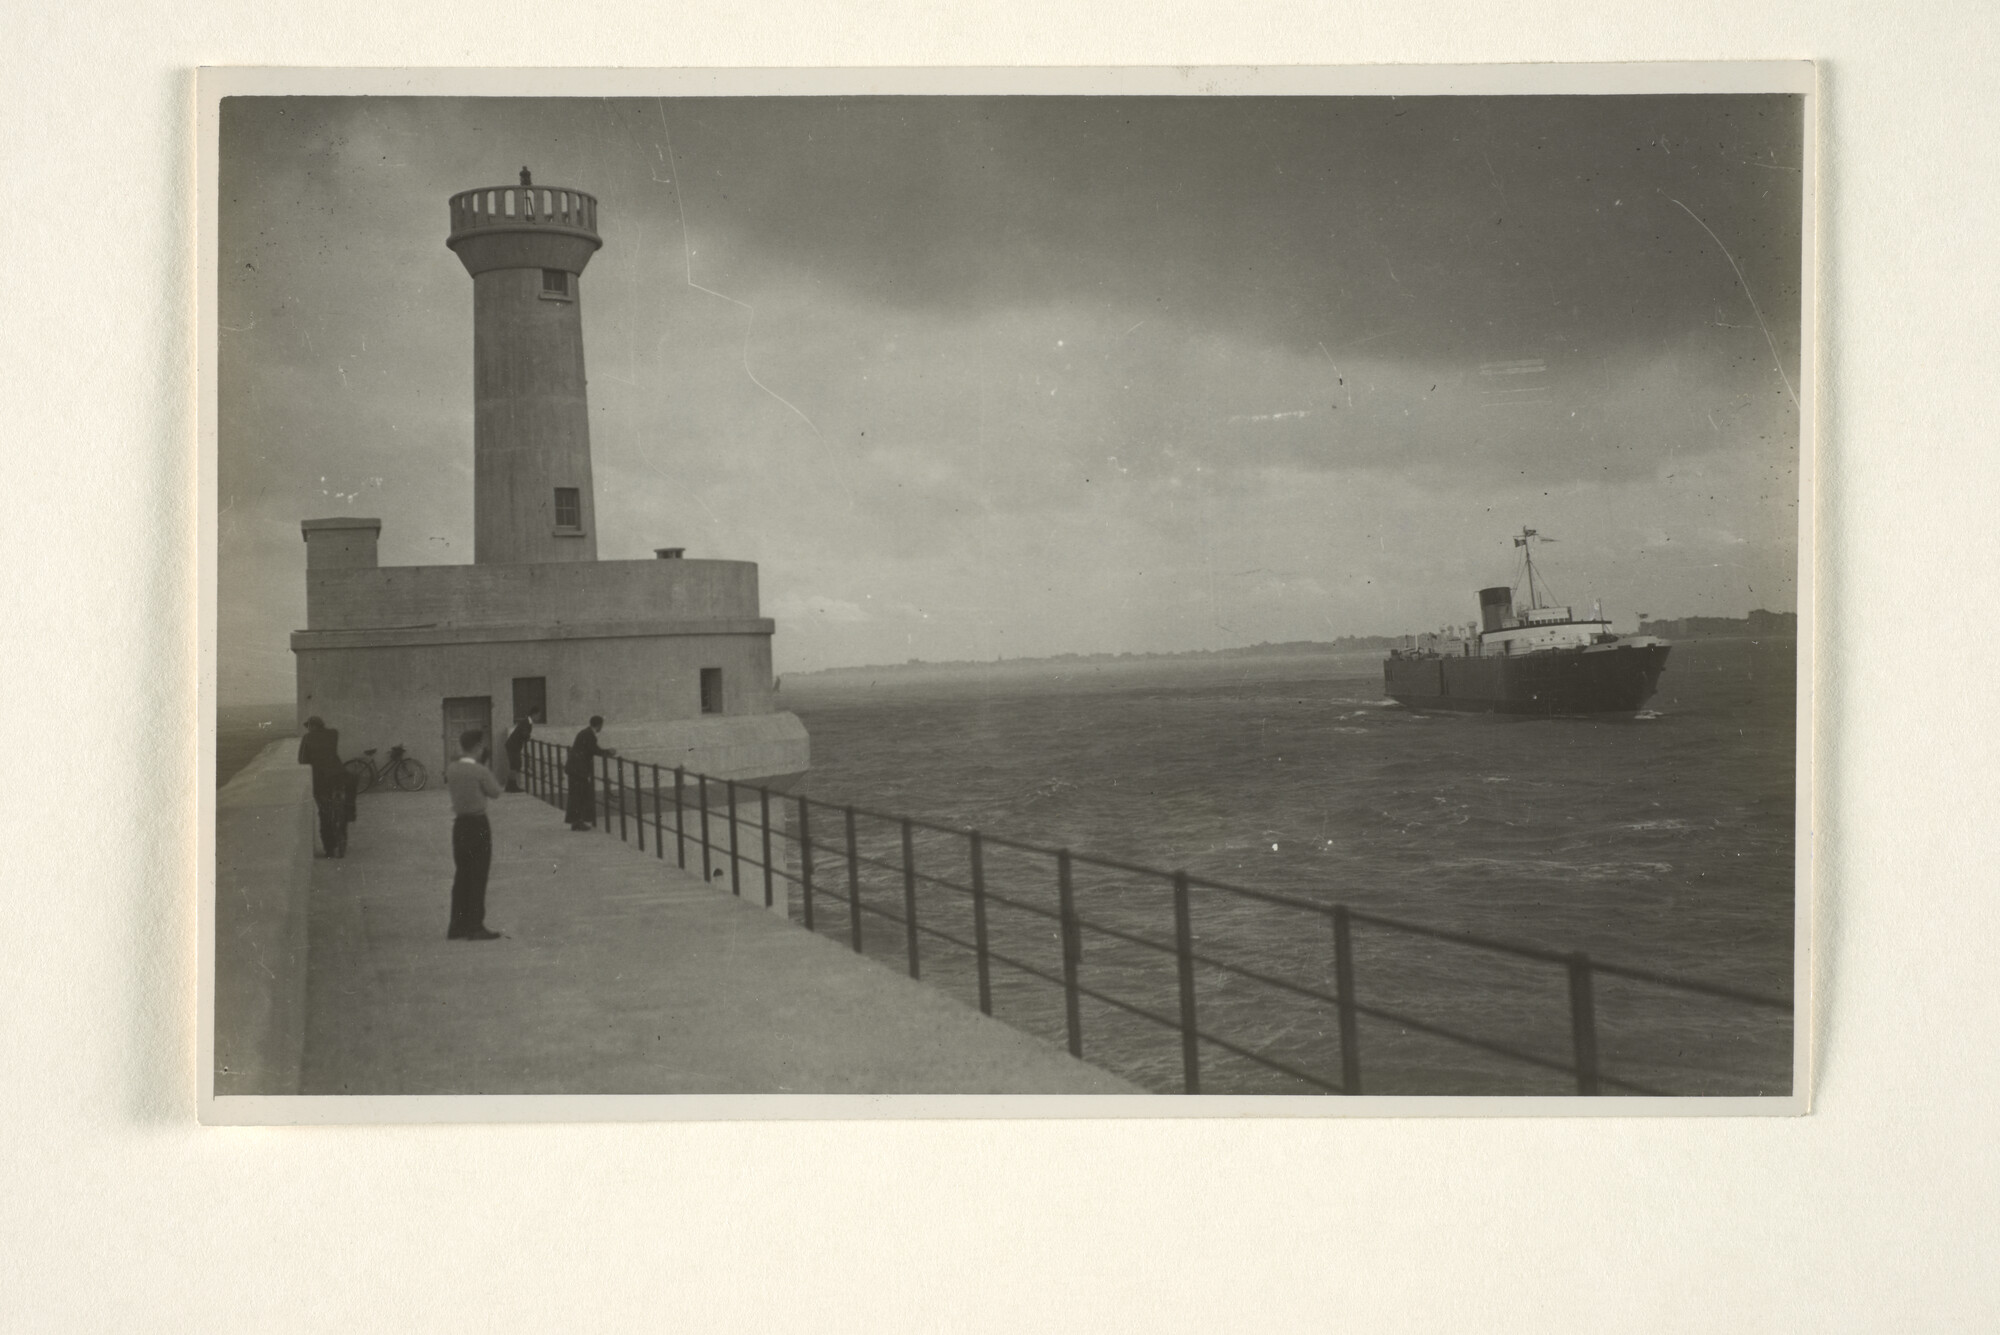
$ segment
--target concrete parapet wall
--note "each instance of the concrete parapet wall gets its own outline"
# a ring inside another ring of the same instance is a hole
[[[309,768],[296,763],[297,739],[274,742],[218,792],[216,806],[216,854],[214,1031],[215,1092],[216,1096],[299,1093],[305,1029],[308,905],[313,857],[315,812]]]
[[[390,745],[403,744],[435,773],[457,751],[455,739],[447,736],[443,701],[453,698],[490,698],[495,738],[504,737],[514,718],[512,683],[517,678],[542,678],[546,684],[546,709],[556,717],[578,720],[566,733],[538,726],[537,735],[567,744],[591,713],[602,714],[617,727],[639,721],[739,724],[767,714],[774,708],[768,632],[718,635],[638,635],[616,638],[518,640],[353,648],[310,647],[296,640],[300,719],[317,713],[340,732],[343,757],[352,758],[371,746],[386,756]],[[703,717],[700,680],[704,667],[722,670],[723,715]]]
[[[307,580],[307,630],[453,626],[550,626],[632,621],[756,619],[758,615],[757,565],[751,561],[659,560],[595,561],[325,569],[309,570]]]

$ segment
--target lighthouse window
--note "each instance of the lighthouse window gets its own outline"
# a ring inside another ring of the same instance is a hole
[[[562,296],[570,296],[569,274],[564,270],[545,269],[541,272],[543,277],[542,286],[545,293]]]
[[[713,667],[700,669],[700,705],[702,714],[723,714],[723,692],[722,669]]]
[[[580,488],[555,488],[554,519],[556,528],[581,529]]]

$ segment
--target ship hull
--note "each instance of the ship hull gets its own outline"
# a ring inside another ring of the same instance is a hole
[[[1412,709],[1547,716],[1633,714],[1654,695],[1671,647],[1666,644],[1608,646],[1489,657],[1397,657],[1384,661],[1385,695]]]

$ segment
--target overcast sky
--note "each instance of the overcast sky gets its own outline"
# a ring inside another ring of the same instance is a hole
[[[656,545],[758,563],[779,672],[855,663],[1190,649],[1426,629],[1476,617],[1475,588],[1511,578],[1511,533],[1530,525],[1561,540],[1540,561],[1560,598],[1619,618],[1795,609],[1802,121],[1792,97],[1644,98],[230,99],[222,112],[220,230],[220,699],[289,699],[288,632],[304,624],[302,518],[380,516],[385,565],[471,560],[472,283],[445,244],[450,193],[534,177],[596,194],[603,245],[580,281],[601,558],[645,558]]]

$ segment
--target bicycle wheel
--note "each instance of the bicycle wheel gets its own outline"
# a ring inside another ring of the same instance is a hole
[[[406,756],[397,762],[393,772],[393,778],[397,787],[405,791],[421,791],[427,785],[427,772],[422,764],[410,757]]]
[[[346,762],[344,769],[354,779],[357,792],[367,792],[374,786],[376,776],[372,766],[366,759],[358,758]]]

